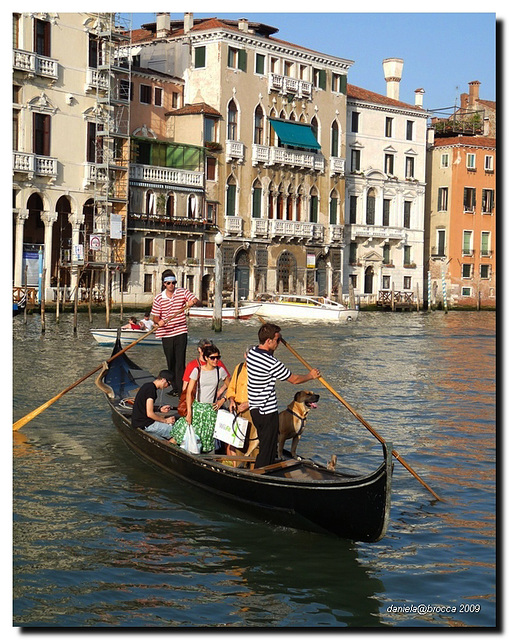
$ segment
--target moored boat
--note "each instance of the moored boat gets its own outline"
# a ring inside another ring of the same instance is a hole
[[[274,295],[265,300],[261,301],[261,305],[255,314],[268,318],[273,318],[289,320],[338,321],[350,321],[358,318],[359,311],[356,309],[350,309],[339,303],[331,300],[325,297],[317,297],[313,296],[280,294]]]
[[[100,374],[97,383],[106,396],[112,411],[114,421],[122,438],[135,453],[150,464],[245,509],[253,516],[260,516],[266,520],[296,528],[329,533],[347,539],[369,542],[376,542],[384,536],[388,525],[390,502],[392,467],[391,446],[383,443],[383,461],[376,470],[362,475],[330,469],[309,459],[292,459],[287,453],[282,461],[256,470],[229,466],[231,457],[217,454],[192,454],[166,440],[132,427],[130,419],[132,409],[129,401],[143,383],[154,379],[153,375],[141,369],[123,353],[110,361],[109,367]],[[114,348],[112,357],[122,349],[118,341]],[[250,462],[254,460],[237,457],[236,460]]]
[[[233,307],[222,307],[222,314],[221,312],[222,319],[249,319],[257,312],[261,305],[261,303],[253,303],[242,306],[239,306],[237,310]],[[208,318],[212,319],[214,314],[214,307],[203,307],[193,306],[188,311],[189,317],[204,318]]]
[[[104,329],[91,329],[90,333],[99,344],[106,346],[115,345],[119,329],[113,328],[108,328]],[[146,330],[121,329],[120,332],[122,345],[126,346],[133,343],[141,337],[147,334]],[[150,346],[162,345],[161,338],[156,337],[155,333],[152,333],[138,343],[141,345]]]

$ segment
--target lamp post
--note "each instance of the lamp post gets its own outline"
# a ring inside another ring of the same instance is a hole
[[[222,300],[223,278],[223,260],[222,249],[223,237],[219,230],[214,238],[215,246],[215,277],[214,300],[214,305],[212,330],[216,332],[222,332]]]

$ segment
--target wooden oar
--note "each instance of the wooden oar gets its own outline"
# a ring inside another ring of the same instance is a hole
[[[363,424],[378,441],[385,445],[386,441],[375,430],[347,401],[342,398],[339,394],[322,376],[317,379]],[[392,455],[439,501],[443,501],[415,471],[404,460],[394,448],[392,451]],[[312,368],[281,335],[281,341],[298,360],[310,371]],[[265,324],[265,320],[259,316],[261,322]]]
[[[15,432],[40,414],[69,391],[77,386],[102,368],[103,364],[102,362],[100,365],[69,386],[52,398],[13,424],[13,429]],[[105,363],[109,363],[132,347],[139,343],[155,331],[161,327],[155,326],[155,327],[108,359]],[[185,305],[182,309],[169,317],[165,322],[166,324],[186,309],[188,305]]]

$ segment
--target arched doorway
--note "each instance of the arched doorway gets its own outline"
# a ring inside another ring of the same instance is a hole
[[[285,250],[279,257],[277,263],[277,291],[281,293],[293,293],[297,279],[297,264],[296,259],[293,254]]]
[[[316,274],[317,292],[319,296],[327,296],[327,268],[325,259],[322,257],[318,258],[316,265]]]
[[[370,266],[366,268],[364,278],[364,293],[367,294],[372,294],[373,292],[373,281],[374,271],[372,266]]]
[[[56,221],[52,227],[52,252],[50,270],[50,286],[56,286],[57,282],[58,270],[60,267],[60,282],[62,286],[70,286],[70,270],[72,259],[72,226],[69,220],[69,215],[71,211],[70,203],[67,197],[63,196],[57,201],[56,210],[58,215]]]
[[[22,282],[26,282],[27,286],[37,286],[39,281],[39,251],[44,249],[45,231],[45,227],[40,214],[44,210],[42,198],[39,194],[35,193],[27,199],[27,207],[29,214],[23,226],[23,246],[22,269]]]
[[[238,295],[239,299],[249,299],[249,293],[250,275],[249,256],[247,250],[240,250],[236,257],[235,264],[235,281],[238,287]]]
[[[202,279],[201,290],[201,300],[202,304],[207,305],[209,301],[209,297],[213,301],[212,282],[212,278],[210,274],[205,274]]]

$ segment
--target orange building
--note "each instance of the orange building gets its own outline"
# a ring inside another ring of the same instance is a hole
[[[479,102],[470,117],[484,124],[485,135],[465,135],[464,121],[455,120],[459,134],[436,138],[428,148],[426,209],[427,221],[426,227],[425,250],[428,256],[428,301],[432,306],[444,304],[443,296],[445,291],[447,307],[496,308],[496,140],[492,133],[494,125],[493,107],[488,115],[479,109]],[[440,133],[441,127],[434,123],[434,133]],[[442,121],[437,124],[449,126],[452,120]]]

